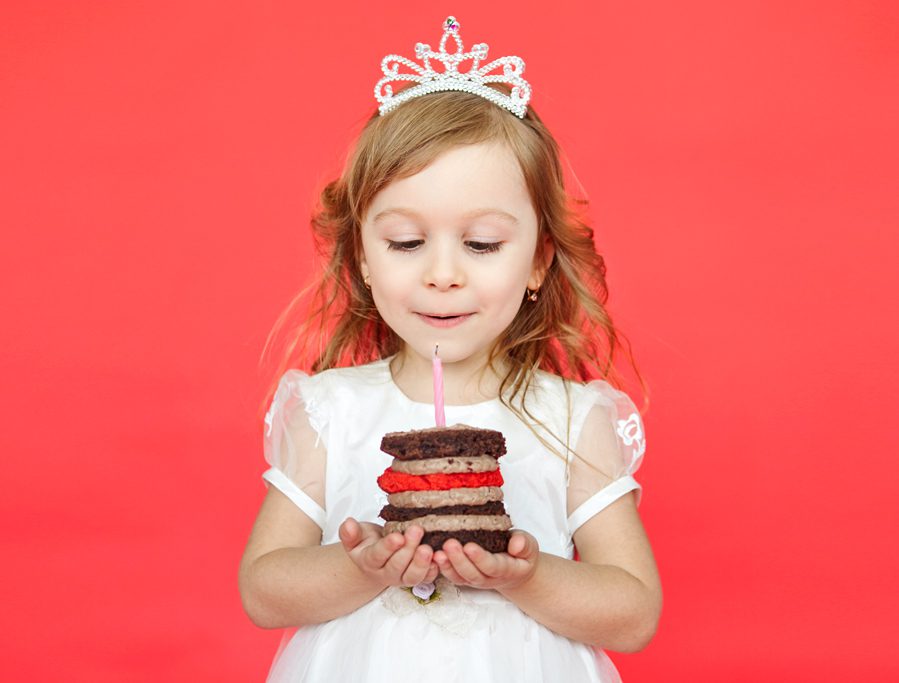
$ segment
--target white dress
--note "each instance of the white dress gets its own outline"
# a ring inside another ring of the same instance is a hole
[[[355,611],[330,621],[287,631],[273,663],[267,681],[410,683],[414,681],[475,683],[563,681],[567,683],[620,681],[616,669],[605,653],[548,630],[495,591],[453,586],[441,578],[438,583],[441,598],[422,607],[406,590],[391,587]],[[322,528],[322,544],[339,543],[338,527],[348,517],[383,524],[377,515],[387,499],[375,480],[393,460],[378,448],[384,433],[434,426],[434,405],[411,401],[393,381],[386,359],[362,366],[334,369],[311,375],[292,369],[283,375],[265,420],[264,453],[270,467],[262,478],[279,489]],[[592,460],[609,476],[590,481],[570,456],[567,462],[546,448],[525,424],[496,399],[471,405],[445,407],[447,426],[459,423],[502,431],[508,452],[500,460],[506,509],[516,527],[535,535],[542,551],[573,559],[572,532],[614,500],[639,486],[633,477],[646,448],[641,419],[629,397],[605,382],[567,383],[550,374],[539,371],[528,393],[528,409],[580,456],[583,449],[601,454]],[[297,441],[311,436],[323,444],[324,510],[302,489],[309,486],[308,468],[300,468]],[[568,495],[578,495],[578,507],[567,515]],[[552,444],[559,444],[543,427],[536,430]],[[579,444],[582,430],[594,446]]]

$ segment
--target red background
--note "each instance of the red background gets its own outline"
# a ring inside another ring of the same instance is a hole
[[[897,289],[899,6],[887,0],[544,3],[361,4],[185,1],[81,2],[3,3],[0,11],[0,184],[3,398],[2,645],[4,670],[35,680],[104,681],[263,680],[281,634],[256,629],[241,610],[236,579],[239,558],[264,491],[259,405],[271,376],[256,367],[267,332],[310,270],[307,218],[318,188],[338,170],[349,141],[371,111],[380,58],[391,51],[411,54],[416,41],[437,43],[445,15],[457,15],[466,44],[488,41],[492,55],[523,55],[537,108],[561,141],[585,193],[609,269],[612,314],[628,335],[651,390],[642,510],[665,584],[665,610],[657,637],[643,653],[614,657],[626,681],[897,681],[896,499]]]

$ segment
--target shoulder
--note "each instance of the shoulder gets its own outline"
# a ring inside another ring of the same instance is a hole
[[[537,422],[537,426],[541,426],[549,431],[553,441],[563,442],[568,449],[574,444],[591,404],[588,391],[584,384],[539,369],[531,377],[524,398],[524,402],[529,416]]]
[[[538,370],[533,375],[528,391],[530,397],[535,401],[544,402],[548,400],[557,401],[561,399],[564,403],[572,400],[575,394],[582,385],[549,372]]]
[[[271,434],[276,423],[283,422],[288,424],[309,422],[318,434],[325,434],[328,425],[362,401],[377,406],[380,398],[371,394],[379,387],[389,386],[390,376],[386,361],[378,361],[367,365],[333,368],[312,374],[296,369],[289,369],[281,376],[269,410],[265,416],[266,434]]]
[[[573,441],[577,442],[577,437],[583,428],[591,423],[599,423],[610,426],[620,439],[626,442],[643,441],[643,426],[640,414],[629,395],[601,378],[584,383],[564,378],[542,370],[535,373],[529,393],[529,400],[565,418],[570,424]]]
[[[342,388],[353,390],[359,390],[369,387],[382,387],[390,383],[390,373],[387,359],[383,359],[362,365],[332,368],[320,372],[310,376],[312,384],[323,389],[338,390]]]
[[[614,418],[627,418],[638,411],[628,394],[602,379],[592,380],[585,383],[564,378],[545,371],[537,371],[532,386],[537,389],[534,393],[534,399],[552,399],[571,406],[572,413],[585,415],[590,412],[604,412]],[[598,407],[603,410],[593,411]]]
[[[629,401],[626,394],[616,389],[604,380],[595,380],[585,383],[562,377],[539,369],[534,375],[528,391],[530,399],[537,403],[548,403],[569,411],[576,422],[576,415],[584,416],[596,405],[610,407],[617,402]]]
[[[363,365],[333,368],[312,374],[296,369],[287,370],[279,381],[278,394],[285,398],[292,395],[306,403],[319,405],[338,404],[363,397],[371,398],[370,393],[383,390],[390,385],[391,380],[387,360],[380,360]]]
[[[362,365],[332,368],[311,374],[298,369],[289,369],[282,376],[279,383],[279,389],[283,388],[300,392],[304,394],[333,390],[345,386],[353,387],[370,386],[378,386],[384,384],[390,377],[386,359]]]
[[[322,401],[335,394],[347,390],[352,391],[361,387],[383,385],[391,380],[386,359],[359,366],[332,368],[313,374],[294,368],[286,370],[279,379],[273,399],[273,405],[283,404],[292,399],[299,399],[307,403],[318,400]]]

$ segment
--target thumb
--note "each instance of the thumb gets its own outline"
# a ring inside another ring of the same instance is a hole
[[[536,554],[538,548],[536,540],[533,536],[521,531],[515,530],[509,542],[507,551],[509,555],[519,558],[526,559]]]
[[[347,550],[351,550],[359,544],[362,538],[362,529],[358,522],[353,518],[349,517],[339,526],[339,537],[343,546]]]

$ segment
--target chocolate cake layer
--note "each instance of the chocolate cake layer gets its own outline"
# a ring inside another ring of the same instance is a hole
[[[488,456],[439,458],[416,460],[404,460],[394,459],[391,468],[395,471],[416,475],[439,473],[470,473],[495,471],[499,466],[496,458]]]
[[[509,531],[462,530],[454,532],[436,531],[425,534],[421,543],[429,546],[435,550],[441,549],[446,540],[454,538],[464,545],[469,542],[475,542],[490,553],[506,552],[511,535]]]
[[[429,514],[424,516],[408,520],[386,522],[384,528],[385,533],[396,531],[402,533],[413,524],[421,526],[427,532],[436,531],[479,530],[499,531],[511,529],[511,519],[506,515],[451,515],[445,516]]]
[[[451,427],[438,427],[402,432],[392,432],[384,435],[381,444],[381,450],[401,460],[409,460],[469,456],[490,456],[496,458],[500,457],[506,452],[505,439],[499,431],[475,428],[465,425],[455,425]]]
[[[388,502],[392,505],[399,507],[436,507],[450,505],[479,505],[487,502],[504,500],[501,487],[479,487],[477,488],[460,488],[445,490],[421,491],[407,491],[388,494]]]
[[[380,512],[380,517],[386,521],[405,521],[430,515],[505,515],[505,508],[502,501],[493,501],[482,505],[453,505],[437,507],[417,507],[407,508],[390,505],[385,506]]]

